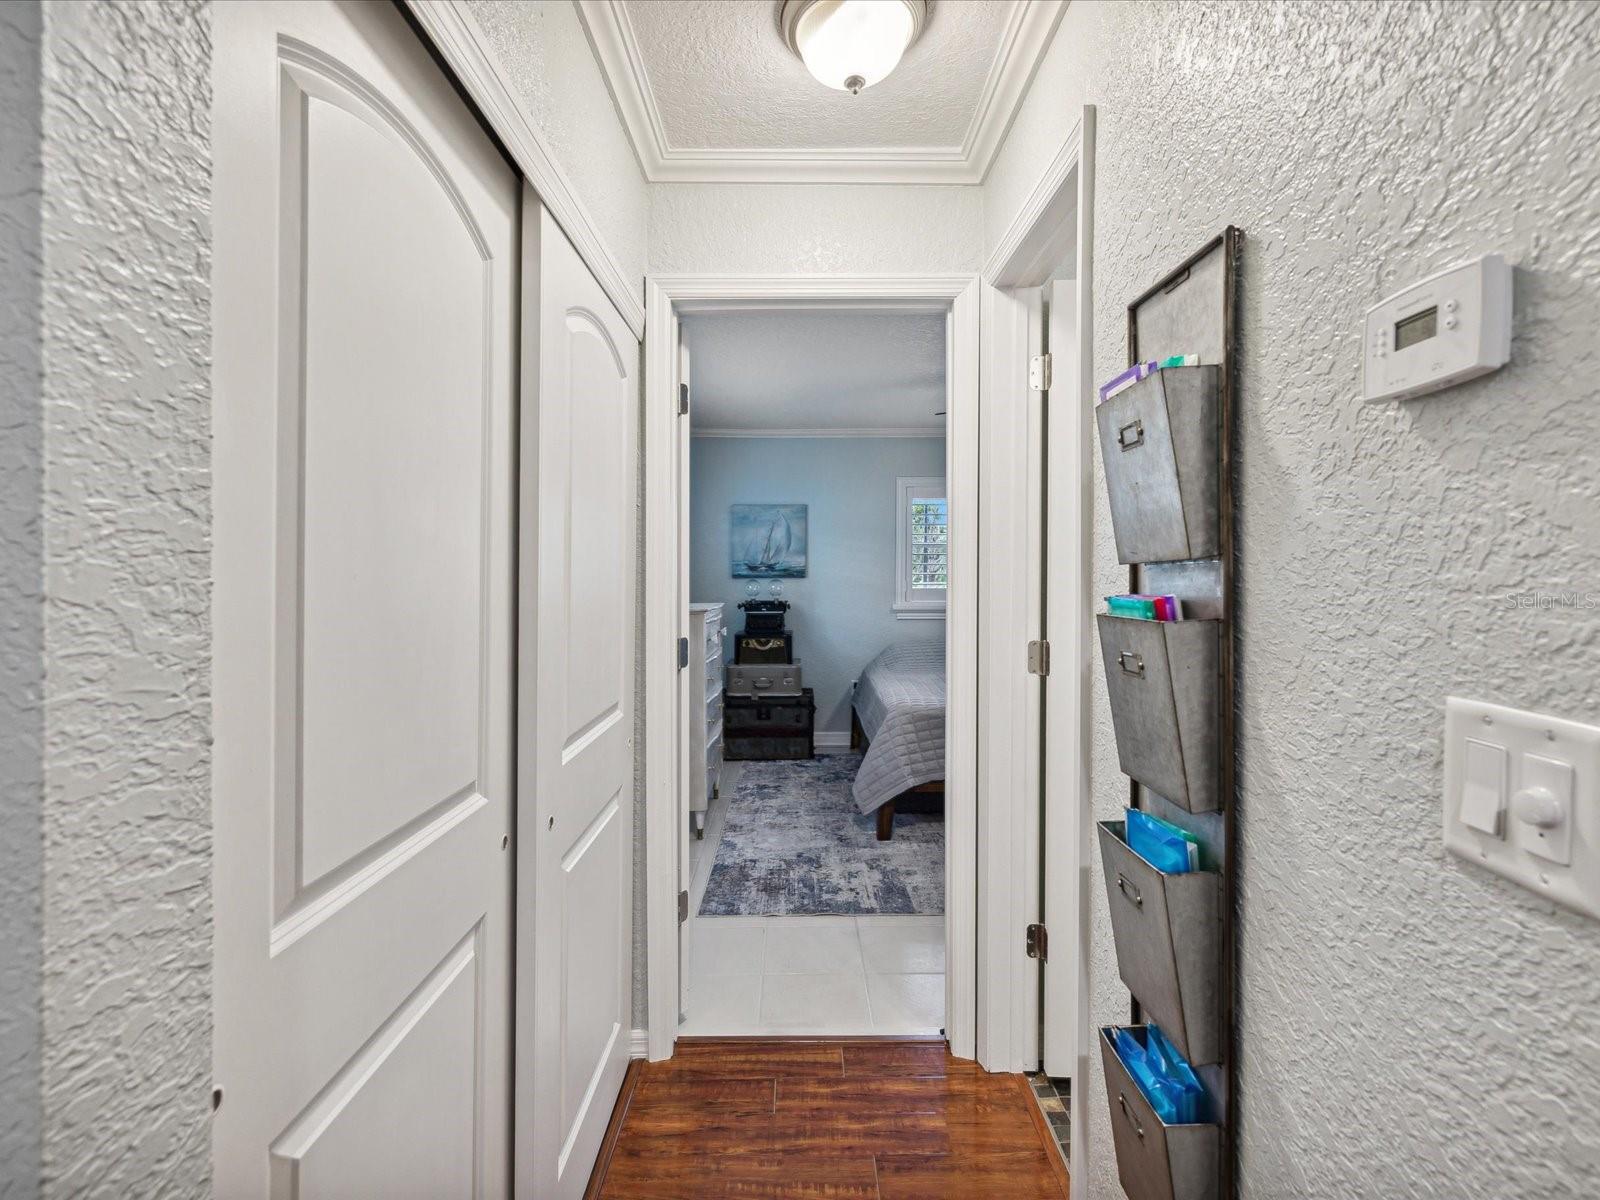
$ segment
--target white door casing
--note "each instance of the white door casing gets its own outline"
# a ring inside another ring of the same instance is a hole
[[[1048,931],[1048,955],[1043,969],[1042,1061],[1049,1075],[1070,1078],[1076,1095],[1086,1087],[1090,1046],[1087,997],[1090,836],[1088,702],[1093,650],[1090,555],[1092,502],[1091,435],[1093,400],[1093,227],[1096,111],[1086,105],[984,265],[988,321],[982,334],[992,396],[1018,395],[1024,389],[1029,356],[1037,352],[1036,322],[1027,319],[1031,288],[1046,286],[1049,305],[1048,349],[1052,359],[1045,437],[1044,638],[1051,647],[1049,672],[1044,682],[1042,795],[1029,794],[1031,838],[1042,845],[1044,923]],[[1090,1174],[1082,1106],[1074,1109],[1071,1154],[1075,1197]],[[990,813],[1015,803],[1004,791],[991,790],[987,797]],[[1012,972],[1012,987],[1027,987],[1038,976]],[[1005,971],[988,972],[994,986],[1004,986]],[[1004,1027],[991,1010],[987,1020],[998,1032]],[[986,894],[979,906],[993,905],[994,897]]]
[[[628,1062],[631,996],[635,512],[640,345],[563,234],[530,191],[524,204],[524,338],[518,690],[518,834],[516,1194],[526,1200],[579,1197],[585,1189]]]
[[[214,506],[215,1081],[222,1094],[213,1129],[215,1193],[225,1197],[503,1196],[509,1175],[512,726],[515,333],[519,189],[517,178],[393,7],[320,1],[219,6],[215,13]]]
[[[949,313],[949,403],[946,474],[951,500],[951,557],[947,644],[946,915],[946,1028],[953,1054],[970,1059],[975,1054],[977,994],[978,658],[978,509],[979,280],[974,276],[698,276],[656,276],[647,280],[645,435],[645,603],[644,626],[646,872],[647,880],[648,1057],[655,1062],[671,1056],[679,1021],[678,870],[675,853],[656,853],[679,844],[688,771],[683,761],[685,688],[676,664],[678,639],[686,632],[687,612],[680,503],[689,482],[680,458],[677,384],[680,376],[678,311],[719,311],[732,307],[819,307]]]

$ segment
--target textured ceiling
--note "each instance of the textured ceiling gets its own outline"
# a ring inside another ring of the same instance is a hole
[[[883,313],[789,310],[687,316],[682,323],[691,354],[692,422],[694,430],[747,430],[934,429],[943,426],[945,405],[946,319],[944,313]]]
[[[626,0],[625,6],[669,148],[678,149],[961,147],[977,113],[1014,0],[942,0],[933,4],[924,32],[891,76],[855,97],[815,81],[785,44],[778,29],[773,0]]]

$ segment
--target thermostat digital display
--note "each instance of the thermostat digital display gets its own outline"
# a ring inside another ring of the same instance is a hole
[[[1433,306],[1397,322],[1395,328],[1395,349],[1402,350],[1436,335],[1438,308]]]
[[[1509,360],[1512,310],[1512,274],[1509,265],[1495,253],[1432,275],[1386,299],[1368,311],[1364,339],[1363,400],[1373,402],[1409,399],[1497,370]]]

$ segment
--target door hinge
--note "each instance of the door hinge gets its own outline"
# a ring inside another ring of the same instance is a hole
[[[1031,357],[1029,364],[1029,385],[1032,390],[1048,390],[1052,385],[1052,354],[1046,353]]]
[[[680,382],[678,411],[679,415],[687,415],[689,412],[689,384]]]
[[[1034,640],[1027,644],[1027,669],[1029,673],[1042,677],[1048,676],[1050,671],[1050,645],[1048,641]]]
[[[1047,932],[1044,924],[1034,923],[1026,927],[1025,947],[1028,958],[1043,961],[1047,961]]]
[[[689,661],[689,639],[681,636],[678,640],[677,652],[678,666],[679,670],[687,668]]]
[[[687,891],[683,890],[678,893],[678,919],[679,923],[683,923],[688,920],[689,908],[689,895]]]

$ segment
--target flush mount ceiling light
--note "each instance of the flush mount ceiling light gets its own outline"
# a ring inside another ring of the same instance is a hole
[[[786,42],[820,83],[855,94],[885,78],[895,69],[906,49],[916,40],[926,22],[928,0],[782,0],[779,11],[779,24]]]

